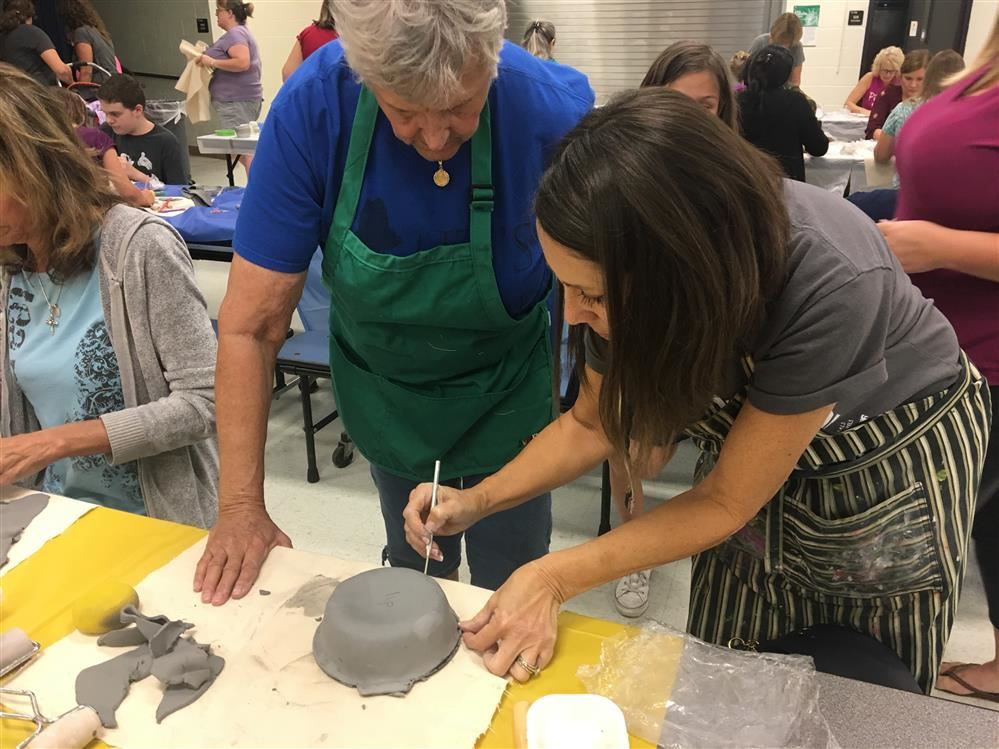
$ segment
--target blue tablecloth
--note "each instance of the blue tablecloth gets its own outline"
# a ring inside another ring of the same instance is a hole
[[[198,205],[176,216],[162,217],[177,230],[185,241],[196,243],[232,243],[239,210],[246,188],[231,188],[224,191],[215,197],[210,208]],[[178,197],[183,195],[183,187],[170,185],[163,189],[163,194],[168,197]]]

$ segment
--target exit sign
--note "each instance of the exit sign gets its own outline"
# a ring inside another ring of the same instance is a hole
[[[848,26],[858,26],[863,25],[864,11],[862,10],[850,10],[848,14]]]

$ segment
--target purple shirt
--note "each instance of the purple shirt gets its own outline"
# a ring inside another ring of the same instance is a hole
[[[228,31],[206,50],[205,54],[214,59],[228,59],[228,52],[231,47],[242,44],[249,48],[250,56],[250,67],[244,72],[230,72],[219,69],[214,71],[209,87],[212,100],[225,102],[236,101],[258,101],[263,99],[263,90],[261,80],[261,63],[257,43],[245,25],[238,25]]]
[[[962,96],[965,90],[987,72],[987,66],[947,89],[917,109],[899,132],[895,149],[900,188],[895,218],[899,220],[926,220],[952,229],[999,233],[999,85],[976,95]],[[912,275],[912,280],[948,318],[956,330],[960,343],[990,384],[999,386],[999,283],[950,270],[935,270]]]
[[[105,133],[99,129],[86,127],[76,127],[77,136],[86,148],[93,151],[92,156],[96,163],[101,164],[105,153],[110,149],[115,148],[114,141]]]

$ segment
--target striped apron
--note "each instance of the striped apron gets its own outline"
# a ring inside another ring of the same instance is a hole
[[[704,640],[723,645],[737,637],[746,642],[770,640],[812,624],[836,624],[867,633],[891,648],[907,664],[924,692],[930,692],[952,624],[966,563],[974,506],[989,435],[990,407],[988,386],[963,353],[961,374],[948,390],[904,405],[837,434],[819,433],[810,443],[779,493],[740,531],[723,543],[694,557],[687,631]],[[745,390],[727,401],[718,397],[703,419],[686,430],[701,452],[695,472],[695,482],[708,475],[745,400]],[[748,378],[753,372],[749,358],[742,363]]]

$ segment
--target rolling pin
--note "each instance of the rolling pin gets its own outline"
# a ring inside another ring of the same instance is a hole
[[[0,635],[0,677],[4,676],[29,660],[39,649],[39,644],[31,640],[23,630],[17,628],[13,628]]]
[[[86,706],[79,706],[52,722],[47,724],[38,735],[26,745],[31,749],[82,749],[94,739],[101,726],[100,718],[93,708]]]

